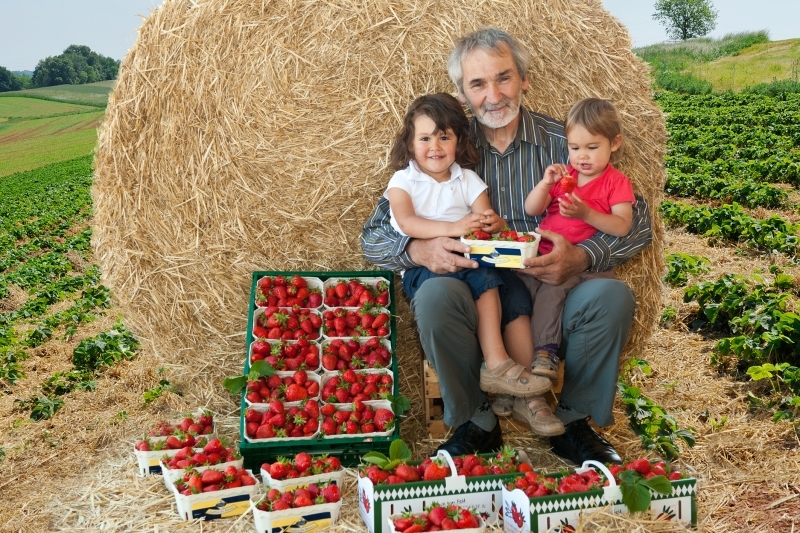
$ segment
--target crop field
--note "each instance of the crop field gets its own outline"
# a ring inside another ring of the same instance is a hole
[[[91,153],[96,143],[96,129],[103,119],[104,111],[96,108],[88,108],[91,110],[73,114],[9,122],[0,125],[0,178],[16,172],[33,169],[47,164],[77,157]]]
[[[97,111],[96,107],[62,103],[50,101],[19,97],[5,97],[0,99],[0,117],[9,118],[24,118],[28,119],[33,118],[72,114],[92,111],[93,112]]]
[[[111,80],[87,84],[75,85],[63,85],[24,90],[11,93],[5,93],[9,96],[22,96],[33,99],[40,99],[58,101],[100,107],[105,107],[108,100],[108,96],[113,89],[115,81]]]
[[[665,113],[669,136],[665,200],[657,207],[666,229],[662,318],[648,346],[621,370],[615,424],[603,432],[625,457],[667,458],[698,479],[698,530],[702,532],[797,532],[800,503],[797,473],[800,442],[800,195],[800,95],[768,96],[733,94],[690,96],[661,92],[655,98]],[[127,330],[92,255],[92,152],[103,111],[29,98],[0,98],[0,117],[24,117],[0,124],[0,391],[0,486],[5,502],[0,508],[0,531],[94,531],[102,529],[177,531],[183,527],[158,476],[137,477],[131,446],[154,422],[207,404],[218,406],[219,432],[238,439],[238,403],[221,386],[221,377],[239,370],[220,367],[214,354],[204,354],[198,365],[170,363],[140,347],[139,340]],[[568,466],[547,451],[547,442],[503,424],[506,442],[526,449],[536,465],[549,470]],[[252,531],[251,518],[203,523],[203,531]],[[440,441],[428,440],[413,445],[419,457],[434,450]],[[342,493],[355,499],[355,471],[349,470]],[[360,531],[363,527],[356,515],[336,531]]]

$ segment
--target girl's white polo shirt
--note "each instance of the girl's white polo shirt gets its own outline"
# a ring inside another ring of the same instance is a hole
[[[471,213],[470,206],[487,187],[477,174],[470,170],[461,168],[456,162],[450,168],[451,177],[448,181],[440,183],[428,175],[420,171],[413,159],[406,168],[396,172],[390,180],[386,189],[399,188],[407,192],[411,198],[416,215],[426,219],[439,221],[454,222]],[[400,228],[391,210],[391,226],[401,234],[405,235]],[[384,192],[384,197],[389,197]]]

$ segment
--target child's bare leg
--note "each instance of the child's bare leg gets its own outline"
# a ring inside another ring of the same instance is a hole
[[[521,396],[539,395],[549,390],[551,383],[547,379],[531,374],[529,365],[532,357],[532,345],[525,364],[520,365],[510,358],[503,341],[503,335],[500,330],[502,311],[498,289],[494,288],[483,292],[476,302],[478,317],[477,333],[483,354],[486,368],[481,370],[481,387],[484,391],[499,394],[509,394]],[[531,342],[529,325],[524,330],[520,327],[526,323],[517,319],[512,322],[520,322],[512,327],[514,331],[519,330]],[[519,350],[515,344],[514,351]]]
[[[503,335],[504,345],[509,356],[517,363],[527,368],[530,368],[534,354],[534,347],[532,338],[530,334],[530,315],[521,315],[506,325]]]
[[[477,334],[487,368],[491,369],[496,367],[509,357],[503,342],[503,337],[501,333],[501,307],[498,288],[494,287],[482,293],[476,303],[478,318]]]

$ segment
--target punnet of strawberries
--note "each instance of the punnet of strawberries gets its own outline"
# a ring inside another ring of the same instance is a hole
[[[213,468],[209,468],[201,472],[194,470],[189,470],[180,478],[174,482],[175,489],[180,495],[189,496],[201,493],[217,491],[255,485],[257,480],[245,469],[229,466],[222,470],[218,470]]]
[[[342,466],[340,461],[337,457],[325,455],[319,456],[314,456],[306,452],[298,452],[292,460],[284,457],[279,457],[272,463],[266,462],[261,465],[261,470],[274,480],[294,479],[336,472],[342,470]]]
[[[536,242],[536,236],[532,234],[523,232],[518,232],[507,227],[506,227],[498,233],[492,234],[482,231],[476,230],[463,237],[468,240],[491,241],[522,242]]]
[[[326,337],[331,338],[362,337],[386,337],[390,334],[389,326],[390,314],[386,309],[368,302],[355,309],[350,309],[343,307],[339,307],[328,309],[322,312],[323,325],[322,330]]]
[[[409,461],[411,452],[402,440],[392,442],[388,457],[379,452],[370,452],[361,459],[370,465],[361,468],[359,472],[360,476],[369,478],[374,485],[389,484],[398,484],[412,482],[441,480],[451,475],[451,469],[443,458],[427,458],[418,464]],[[489,456],[470,454],[452,458],[458,474],[468,477],[509,474],[516,472],[526,472],[531,470],[531,465],[519,461],[518,455],[514,449],[505,445],[498,453]]]
[[[421,513],[406,512],[399,516],[389,518],[396,533],[414,533],[447,530],[472,529],[480,527],[481,521],[478,514],[474,509],[470,509],[453,504],[440,505],[439,503],[434,502]]]
[[[213,416],[209,411],[204,411],[198,415],[186,415],[181,422],[175,424],[162,420],[149,430],[146,437],[135,444],[135,450],[140,451],[150,451],[177,450],[188,446],[205,445],[208,439],[200,439],[205,435],[211,435],[214,431],[214,423]]]
[[[558,478],[531,471],[505,484],[508,490],[520,489],[530,498],[559,494],[564,494],[597,490],[610,484],[603,474],[591,469],[581,473],[571,472]],[[658,476],[662,476],[670,481],[682,479],[683,475],[677,470],[672,469],[662,461],[652,463],[643,457],[620,465],[611,465],[607,467],[615,479],[616,484],[634,483],[639,479],[650,479]],[[625,475],[624,472],[636,472],[631,475]]]
[[[267,276],[260,278],[257,282],[255,302],[258,307],[285,307],[318,308],[324,303],[320,288],[310,287],[307,279],[298,275],[293,275],[288,278],[279,275],[273,277]]]
[[[328,280],[325,284],[325,293],[323,303],[328,307],[359,307],[366,303],[373,303],[383,307],[389,305],[390,301],[389,290],[389,283],[385,280],[381,280],[374,284],[358,278],[354,278],[349,280],[342,279],[336,280]]]
[[[250,364],[262,359],[271,365],[274,370],[291,370],[304,369],[313,371],[318,369],[320,365],[320,350],[317,342],[302,338],[296,341],[269,341],[265,339],[257,339],[252,342],[250,348]]]
[[[341,371],[334,375],[325,376],[320,396],[325,403],[351,403],[357,400],[365,401],[369,400],[386,399],[393,391],[393,376],[387,371],[380,372],[348,369]]]
[[[288,372],[282,375],[274,374],[268,377],[262,375],[256,380],[248,382],[246,386],[247,391],[245,395],[246,401],[252,404],[257,403],[267,403],[274,400],[285,402],[293,402],[302,401],[310,398],[319,400],[320,390],[320,379],[318,375],[304,370],[296,370],[292,372]]]
[[[322,419],[320,427],[324,436],[339,435],[353,435],[375,433],[381,433],[393,430],[395,423],[395,414],[390,408],[375,406],[368,404],[361,400],[355,400],[350,406],[338,406],[331,403],[324,404],[320,409]]]
[[[248,407],[244,414],[246,436],[252,439],[292,438],[305,437],[310,437],[316,434],[319,427],[320,406],[318,400],[308,399],[299,404],[288,407],[282,402],[278,400],[271,400],[266,407]]]
[[[324,370],[329,371],[366,368],[388,367],[392,358],[391,350],[375,337],[364,340],[350,339],[334,339],[322,345],[321,365]]]
[[[322,325],[322,318],[318,311],[312,309],[296,307],[287,308],[283,307],[264,307],[262,313],[257,313],[252,332],[257,339],[278,340],[297,340],[302,339],[315,340],[320,337],[320,329]]]
[[[300,487],[293,490],[281,491],[275,488],[270,488],[267,492],[255,505],[258,510],[266,512],[274,512],[284,510],[338,502],[341,500],[341,491],[337,484],[331,482],[327,483],[312,483],[304,487]]]
[[[170,470],[183,469],[194,467],[215,465],[235,461],[241,458],[241,456],[236,448],[230,445],[225,445],[221,439],[217,438],[212,438],[204,447],[196,447],[188,446],[179,450],[178,453],[171,457],[165,457],[161,459],[162,466]]]

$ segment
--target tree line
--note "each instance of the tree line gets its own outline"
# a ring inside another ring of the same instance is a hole
[[[12,91],[35,87],[43,87],[67,84],[82,84],[115,79],[119,69],[120,61],[99,54],[91,50],[88,46],[78,45],[69,45],[61,55],[51,56],[39,61],[31,78],[13,73],[4,67],[0,67],[0,92]]]

